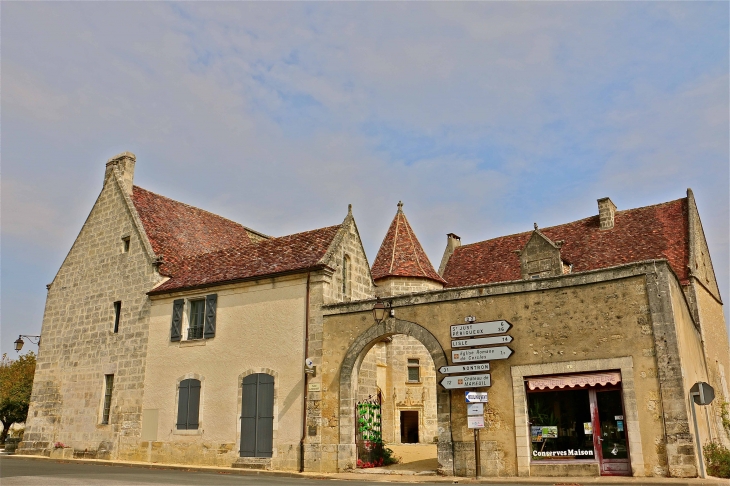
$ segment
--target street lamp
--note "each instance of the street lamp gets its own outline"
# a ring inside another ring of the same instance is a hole
[[[384,302],[378,298],[373,308],[373,317],[377,324],[380,324],[385,317],[386,309],[390,310],[389,311],[389,317],[394,317],[394,310],[392,309],[392,305],[390,301]]]
[[[24,342],[23,337],[27,338],[32,343],[38,345],[40,344],[40,340],[41,336],[39,335],[19,335],[19,337],[14,343],[15,349],[17,353],[23,348]]]

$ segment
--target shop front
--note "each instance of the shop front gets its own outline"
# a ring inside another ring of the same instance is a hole
[[[525,381],[531,449],[530,454],[531,465],[570,464],[598,464],[601,475],[631,475],[630,456],[620,371],[582,374],[526,377]]]

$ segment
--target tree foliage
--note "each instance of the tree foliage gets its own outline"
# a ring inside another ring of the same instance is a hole
[[[30,352],[14,360],[8,358],[7,354],[3,354],[0,364],[0,421],[3,425],[3,430],[0,434],[0,443],[4,443],[10,427],[14,423],[25,422],[28,411],[36,363],[36,357],[34,353]]]

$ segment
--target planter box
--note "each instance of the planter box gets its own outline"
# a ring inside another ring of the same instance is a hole
[[[20,441],[20,438],[8,438],[6,439],[5,448],[5,452],[8,453],[15,453],[15,452]]]

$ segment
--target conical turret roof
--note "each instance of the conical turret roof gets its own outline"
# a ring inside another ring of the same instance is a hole
[[[399,201],[397,212],[386,234],[373,264],[371,273],[374,280],[380,279],[390,276],[418,278],[423,278],[442,283],[447,283],[435,271],[416,236],[410,226],[402,209],[403,204]]]

